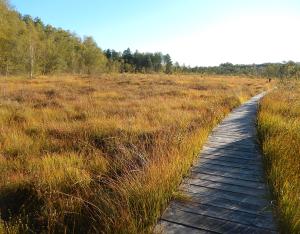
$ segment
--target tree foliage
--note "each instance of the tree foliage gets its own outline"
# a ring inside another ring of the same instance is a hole
[[[147,73],[160,72],[171,73],[172,68],[171,70],[172,64],[171,58],[168,54],[164,56],[161,52],[151,53],[143,53],[136,51],[132,53],[129,47],[121,53],[116,51],[112,49],[108,49],[104,51],[104,53],[109,61],[110,67],[111,65],[110,71],[125,72],[136,72]],[[119,69],[115,70],[116,66]],[[168,59],[168,62],[165,60]]]
[[[80,38],[75,34],[60,28],[56,28],[50,25],[45,25],[40,18],[33,19],[28,15],[23,16],[11,8],[7,0],[0,0],[0,75],[23,74],[27,74],[31,77],[41,74],[45,75],[53,73],[94,74],[105,72],[154,73],[191,73],[206,74],[239,75],[286,78],[293,77],[300,78],[300,64],[292,61],[280,63],[273,63],[242,65],[235,65],[231,63],[223,63],[218,66],[206,67],[192,67],[178,64],[177,62],[173,63],[170,55],[159,52],[153,53],[142,53],[138,51],[133,52],[128,48],[122,52],[118,52],[112,49],[102,51],[98,46],[92,37],[88,37]]]
[[[65,30],[48,25],[44,25],[40,18],[32,19],[29,15],[22,16],[18,13],[10,8],[9,4],[5,0],[0,0],[0,73],[8,75],[11,74],[22,74],[27,73],[32,77],[36,74],[49,74],[57,72],[84,73],[92,74],[106,71],[107,61],[106,57],[91,37],[86,37],[82,39],[76,35]]]

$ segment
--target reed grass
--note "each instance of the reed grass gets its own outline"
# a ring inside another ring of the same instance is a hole
[[[269,183],[271,187],[280,228],[282,233],[300,233],[300,82],[291,81],[282,84],[275,90],[264,98],[261,103],[258,118],[258,130],[263,150],[267,176]]]
[[[41,77],[31,80],[23,78],[4,78],[0,80],[0,209],[1,216],[0,231],[10,233],[145,233],[151,232],[153,225],[171,199],[177,196],[176,189],[188,170],[212,128],[229,112],[250,97],[268,88],[269,84],[262,79],[231,77],[212,77],[164,75],[121,75],[105,75],[90,78],[69,76],[53,77]]]

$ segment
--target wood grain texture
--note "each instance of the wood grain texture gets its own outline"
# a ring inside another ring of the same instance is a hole
[[[201,152],[199,158],[191,169],[189,177],[184,180],[179,189],[188,198],[183,201],[177,200],[171,202],[159,221],[154,230],[155,233],[277,233],[277,229],[272,212],[268,188],[265,183],[261,158],[259,147],[257,143],[255,123],[258,103],[260,99],[265,94],[263,93],[254,97],[238,108],[234,110],[213,130]]]

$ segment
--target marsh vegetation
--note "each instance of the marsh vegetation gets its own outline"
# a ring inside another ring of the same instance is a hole
[[[258,117],[258,129],[264,155],[267,177],[272,190],[274,202],[274,206],[276,210],[282,233],[300,233],[300,142],[300,97],[299,93],[300,89],[300,85],[298,81],[289,81],[283,83],[275,90],[264,98],[260,106],[260,111]]]
[[[0,230],[11,233],[51,232],[83,233],[90,232],[121,233],[134,233],[149,232],[170,199],[181,195],[174,192],[189,168],[211,129],[229,112],[251,96],[268,88],[267,80],[227,77],[174,76],[166,75],[104,75],[90,78],[69,76],[53,77],[41,77],[30,80],[23,78],[0,79],[0,207],[1,219]]]

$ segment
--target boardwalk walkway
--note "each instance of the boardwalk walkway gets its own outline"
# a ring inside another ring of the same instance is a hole
[[[173,201],[166,210],[155,228],[155,232],[172,233],[276,233],[276,228],[270,207],[270,202],[268,194],[268,190],[264,182],[261,158],[256,140],[255,120],[257,109],[257,104],[263,93],[254,97],[240,107],[236,109],[218,126],[213,131],[204,147],[196,164],[192,167],[190,176],[181,184],[180,189],[189,198],[185,201]]]

